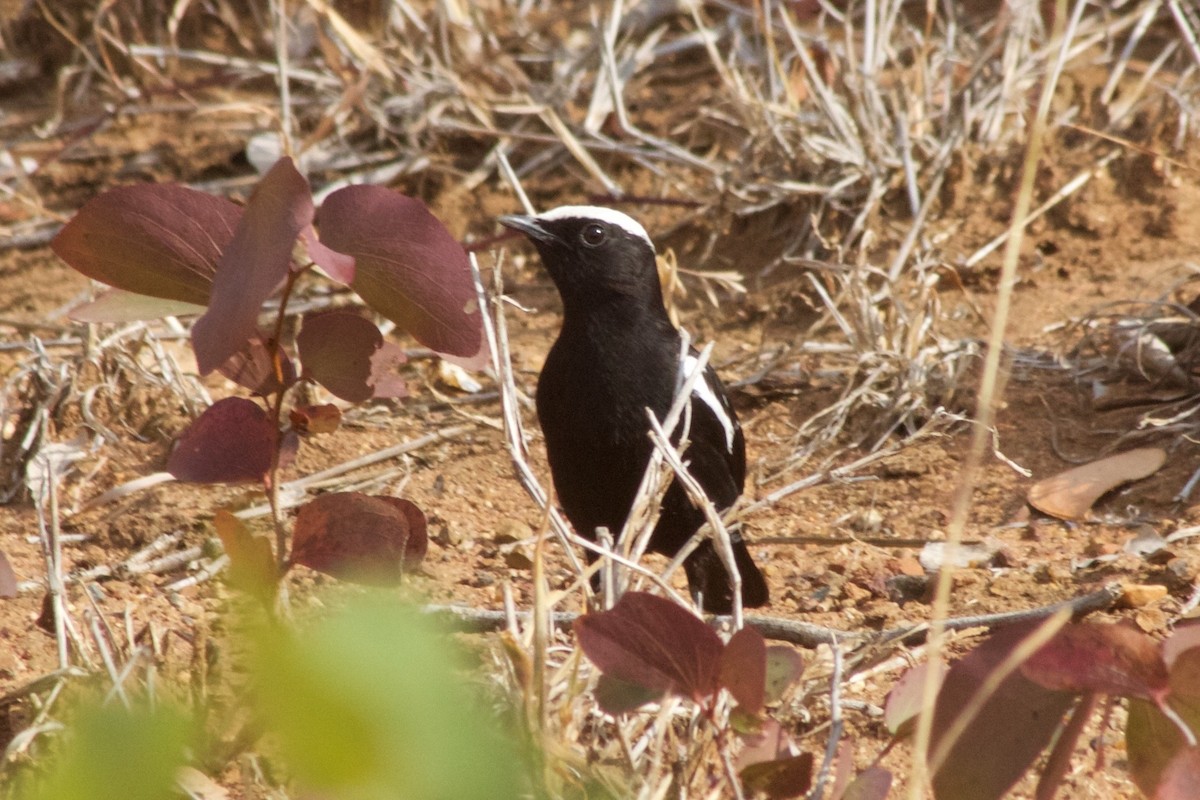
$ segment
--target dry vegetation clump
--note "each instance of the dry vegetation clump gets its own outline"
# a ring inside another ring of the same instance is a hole
[[[583,544],[557,515],[531,464],[527,375],[515,364],[507,331],[518,323],[503,286],[520,264],[503,257],[494,217],[520,207],[583,201],[617,206],[644,219],[662,246],[677,312],[704,325],[701,298],[772,333],[720,365],[746,394],[820,395],[820,406],[796,405],[755,474],[759,497],[711,526],[718,532],[813,486],[855,478],[917,440],[969,427],[996,398],[975,383],[990,367],[987,326],[1016,284],[1000,255],[1033,268],[1065,230],[1094,240],[1114,225],[1122,235],[1168,237],[1183,224],[1161,194],[1189,165],[1200,101],[1200,17],[1188,3],[1166,0],[1101,3],[835,1],[767,2],[369,2],[195,0],[177,3],[26,4],[1,26],[0,93],[34,80],[53,98],[0,125],[5,144],[0,219],[13,247],[43,246],[82,202],[112,184],[178,180],[216,194],[242,197],[280,155],[293,155],[319,201],[347,184],[381,183],[423,198],[482,261],[496,392],[477,402],[436,398],[461,413],[459,424],[502,427],[519,478],[544,511],[544,528],[570,549]],[[58,695],[84,674],[104,676],[108,699],[150,691],[163,679],[211,717],[196,764],[212,777],[235,773],[249,796],[287,796],[288,778],[262,766],[255,721],[214,719],[229,702],[220,674],[242,668],[198,630],[189,635],[190,664],[166,677],[164,636],[130,607],[117,631],[82,598],[68,602],[95,564],[64,571],[58,519],[99,495],[92,473],[77,468],[133,436],[159,448],[213,398],[184,367],[176,343],[187,327],[174,319],[106,330],[67,327],[52,344],[32,334],[2,354],[0,499],[34,499],[45,557],[43,628],[55,634],[57,667],[0,697],[9,714],[2,774],[27,776],[59,729]],[[600,676],[566,628],[589,584],[577,555],[551,576],[548,534],[531,547],[528,592],[503,584],[503,614],[467,616],[470,624],[504,629],[481,671],[534,757],[534,797],[741,797],[742,718],[725,694],[705,702],[669,695],[651,712],[608,715],[595,700]],[[1113,444],[1197,435],[1199,342],[1194,280],[1159,299],[1124,297],[1065,327],[1061,357],[1015,345],[1006,365],[1059,370],[1090,396],[1095,409],[1153,403]],[[770,711],[772,729],[815,757],[815,796],[883,752],[879,696],[841,703],[847,681],[898,669],[910,629],[873,634],[794,627],[779,635],[822,643],[799,681]],[[669,583],[684,554],[664,572],[639,563],[674,452],[663,446],[626,534],[600,563],[608,584],[678,596]],[[207,581],[228,563],[209,535],[191,543],[176,537],[120,559],[127,573],[172,571],[175,590]],[[300,286],[298,311],[345,304],[346,294]],[[147,131],[170,130],[189,146],[142,148]],[[1086,201],[1101,191],[1124,215],[1098,219]],[[1032,131],[1045,156],[1026,186]],[[190,557],[159,564],[157,550],[182,543]],[[848,710],[873,737],[846,738]],[[1082,247],[1074,262],[1082,274],[1097,254]],[[212,612],[172,593],[190,617]],[[349,479],[334,473],[321,488],[344,488]],[[289,503],[316,487],[297,480]],[[1013,218],[1017,197],[1027,200],[1028,217]]]
[[[1149,441],[1196,436],[1197,395],[1196,371],[1200,364],[1200,331],[1197,327],[1194,264],[1186,263],[1181,268],[1185,275],[1161,297],[1107,303],[1083,317],[1067,321],[1059,332],[1064,342],[1061,355],[1051,367],[1072,380],[1089,405],[1099,413],[1127,410],[1134,412],[1133,424],[1112,441],[1111,450]],[[1186,499],[1195,483],[1195,476],[1180,491],[1179,498]]]

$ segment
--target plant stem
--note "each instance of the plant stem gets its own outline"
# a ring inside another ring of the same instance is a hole
[[[298,278],[307,267],[300,270],[289,270],[282,292],[272,335],[266,345],[272,361],[278,388],[271,396],[269,412],[276,438],[265,488],[275,531],[277,563],[281,580],[287,565],[288,553],[287,532],[283,519],[279,493],[280,489],[279,472],[280,457],[283,445],[283,437],[280,427],[283,405],[288,387],[285,382],[282,364],[283,351],[280,341],[286,314],[288,300]]]

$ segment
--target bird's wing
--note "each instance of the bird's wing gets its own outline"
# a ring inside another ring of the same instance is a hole
[[[692,444],[688,453],[694,474],[713,500],[720,505],[730,505],[743,490],[746,470],[744,436],[724,385],[711,365],[706,365],[703,376],[694,383],[691,400],[691,424],[688,437]],[[693,351],[684,360],[682,367],[684,377],[688,376],[698,363],[697,354]],[[715,472],[725,472],[729,477],[719,476]],[[732,478],[732,488],[727,482]]]

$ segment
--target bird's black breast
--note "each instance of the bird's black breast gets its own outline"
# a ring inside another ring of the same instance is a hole
[[[670,409],[679,375],[680,338],[668,322],[667,327],[637,325],[589,327],[567,325],[549,354],[538,383],[537,406],[558,499],[572,524],[582,535],[590,536],[599,525],[617,534],[624,525],[653,448],[648,436],[647,407],[661,420]],[[740,493],[745,473],[744,446],[741,433],[714,372],[700,379],[710,381],[710,402],[714,397],[728,409],[727,425],[693,392],[688,439],[693,443],[685,453],[693,474],[719,508],[732,504]],[[677,488],[670,496],[672,504],[687,503]]]

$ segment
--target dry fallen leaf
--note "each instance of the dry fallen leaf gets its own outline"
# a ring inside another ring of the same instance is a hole
[[[1166,462],[1166,452],[1160,448],[1138,448],[1101,459],[1066,471],[1038,482],[1029,491],[1027,501],[1039,511],[1050,516],[1069,520],[1082,519],[1103,494],[1124,483],[1144,478],[1154,473]]]
[[[0,598],[13,598],[19,596],[19,589],[17,579],[14,571],[7,557],[4,552],[0,551]]]

